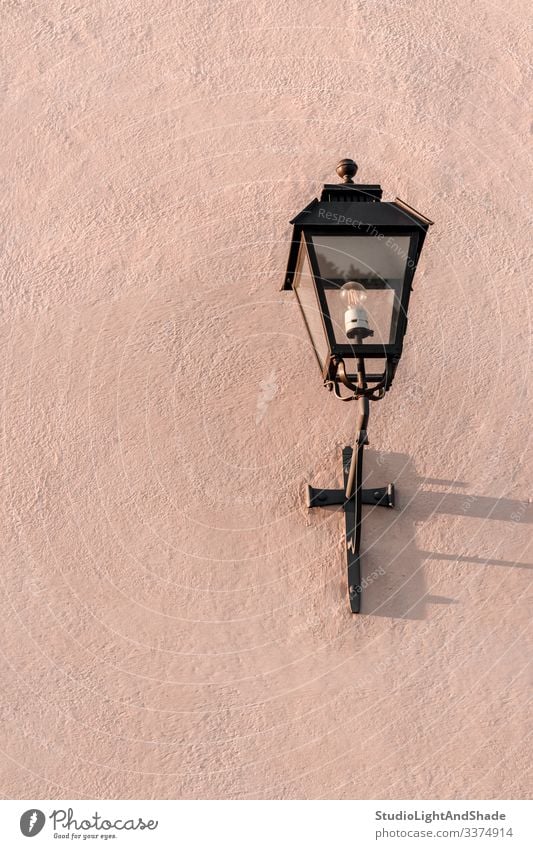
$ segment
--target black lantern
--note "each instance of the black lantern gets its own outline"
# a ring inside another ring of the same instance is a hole
[[[412,281],[428,228],[432,222],[399,199],[393,202],[381,202],[382,192],[380,185],[357,185],[352,182],[358,168],[353,160],[343,159],[336,168],[343,184],[324,186],[320,200],[315,199],[291,221],[294,229],[284,287],[294,290],[325,384],[342,401],[359,400],[359,412],[355,447],[343,450],[344,490],[318,490],[308,486],[308,507],[344,504],[348,558],[348,584],[352,613],[360,612],[361,581],[360,558],[361,504],[366,503],[394,507],[394,485],[372,490],[361,489],[363,447],[368,441],[366,433],[370,400],[380,400],[390,387],[402,353]],[[342,393],[341,386],[350,391]]]

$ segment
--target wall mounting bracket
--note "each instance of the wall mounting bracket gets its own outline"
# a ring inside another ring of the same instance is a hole
[[[362,588],[361,581],[361,538],[362,504],[395,508],[395,491],[392,482],[385,487],[366,489],[362,487],[363,448],[368,444],[367,429],[369,406],[368,397],[360,396],[358,400],[359,406],[358,427],[354,447],[345,447],[342,453],[344,489],[320,489],[307,485],[307,506],[310,508],[342,505],[345,516],[345,539],[347,562],[349,601],[352,613],[360,613]]]

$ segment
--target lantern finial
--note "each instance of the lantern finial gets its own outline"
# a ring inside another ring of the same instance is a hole
[[[347,158],[341,160],[338,164],[336,170],[339,177],[341,177],[344,184],[353,184],[353,178],[357,172],[358,167],[354,160]]]

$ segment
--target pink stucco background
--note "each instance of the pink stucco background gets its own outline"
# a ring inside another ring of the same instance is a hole
[[[2,794],[8,798],[510,798],[528,796],[529,613],[531,600],[531,316],[529,3],[445,0],[194,2],[31,2],[2,4],[1,162],[2,166],[2,424],[0,618]],[[385,198],[402,197],[435,220],[416,277],[405,352],[391,393],[371,410],[368,476],[377,484],[396,481],[398,510],[366,510],[363,527],[364,571],[379,575],[365,590],[362,617],[352,618],[347,605],[342,515],[305,509],[305,482],[336,485],[342,447],[353,439],[354,410],[325,392],[290,291],[280,293],[292,216],[318,194],[343,155],[358,160],[360,182],[382,182]]]

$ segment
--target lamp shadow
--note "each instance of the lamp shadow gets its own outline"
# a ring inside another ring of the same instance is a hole
[[[390,482],[394,483],[396,494],[396,509],[390,510],[380,507],[363,507],[362,542],[362,614],[367,615],[418,620],[428,618],[433,605],[456,604],[456,599],[433,595],[428,592],[424,572],[424,565],[427,560],[439,560],[454,563],[474,563],[525,569],[533,569],[533,564],[471,556],[464,553],[434,552],[417,549],[417,526],[437,513],[502,521],[533,523],[533,505],[506,498],[495,498],[468,493],[464,482],[418,476],[412,459],[408,455],[392,453],[377,453],[367,448],[363,470],[364,488],[383,486]],[[457,493],[431,490],[431,486],[462,488],[465,492]]]
[[[401,454],[377,453],[368,448],[365,453],[363,472],[364,488],[379,487],[392,482],[395,487],[396,507],[392,510],[380,507],[363,507],[362,534],[362,605],[361,614],[365,615],[418,620],[425,619],[431,599],[426,585],[424,573],[424,559],[416,544],[416,527],[411,508],[412,501],[416,496],[419,481],[413,462],[409,456]],[[440,604],[453,603],[453,599],[439,598],[434,601]]]
[[[424,500],[415,506],[422,508],[423,518],[433,514],[446,514],[477,518],[524,523],[533,523],[533,506],[527,502],[523,502],[506,498],[495,498],[475,494],[438,492],[423,489],[424,485],[429,485],[437,483],[456,487],[465,486],[464,483],[426,478],[422,478],[419,483],[421,489],[420,494]]]

